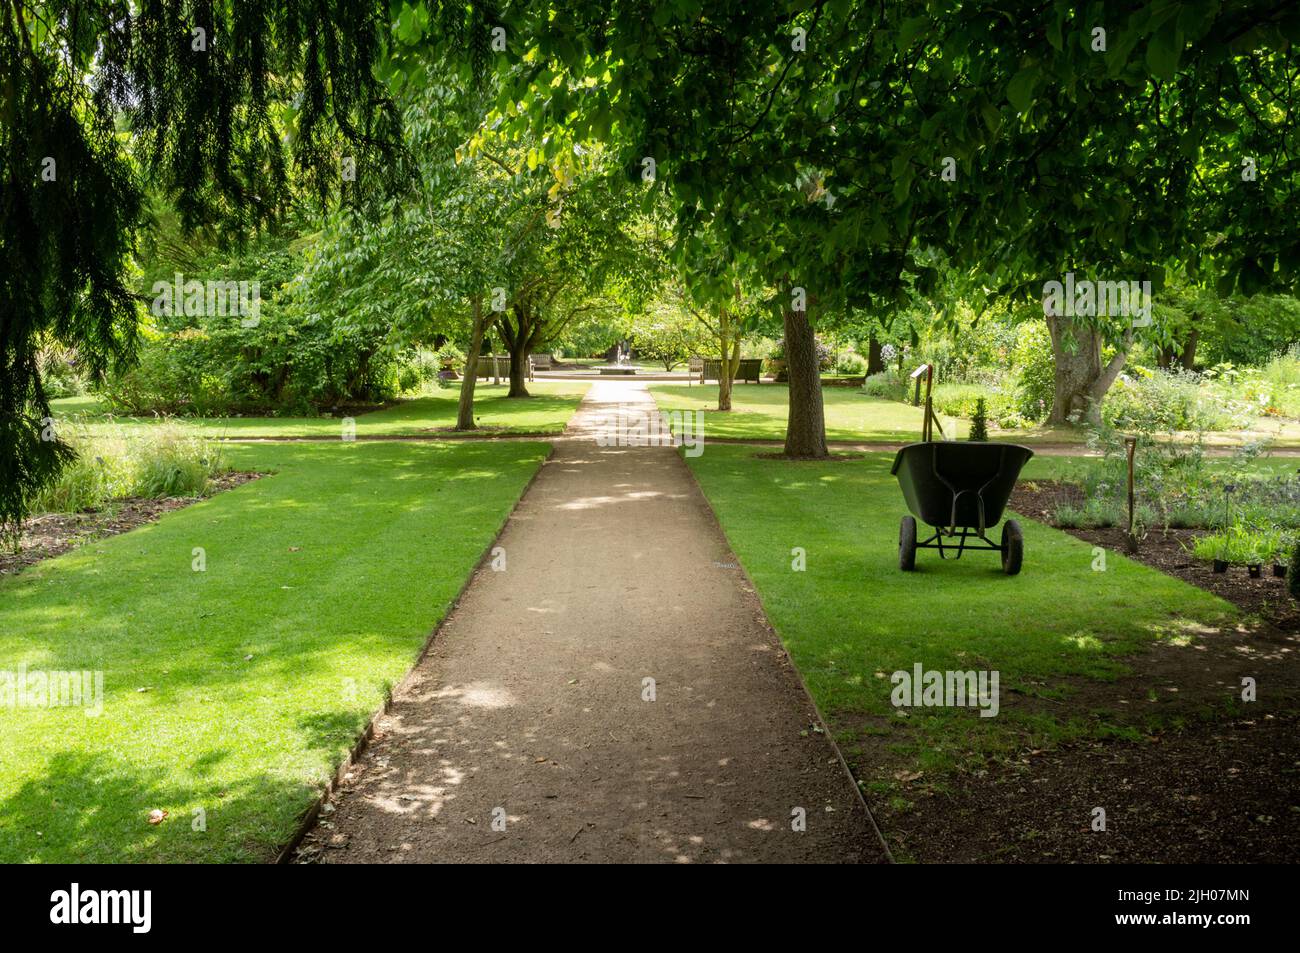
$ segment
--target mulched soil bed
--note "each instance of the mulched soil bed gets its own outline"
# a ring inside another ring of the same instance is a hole
[[[1013,763],[966,777],[943,793],[920,793],[913,809],[904,813],[872,803],[872,808],[897,856],[921,862],[1295,863],[1300,842],[1300,813],[1295,794],[1300,785],[1297,739],[1300,723],[1294,715],[1264,715],[1152,737],[1141,743],[1098,742],[1024,754]],[[1106,809],[1106,831],[1094,831],[1091,825],[1094,807]]]
[[[156,521],[165,513],[182,508],[223,491],[232,489],[259,478],[263,474],[252,472],[230,472],[212,478],[205,497],[185,497],[154,499],[126,498],[110,508],[73,514],[47,514],[30,518],[26,521],[19,551],[0,550],[0,575],[12,575],[33,564],[60,555],[88,542],[116,535]]]
[[[1139,728],[1142,741],[1097,740],[1040,750],[1026,748],[1014,756],[932,780],[891,750],[891,734],[871,736],[850,761],[860,779],[893,781],[893,797],[868,797],[877,821],[898,857],[923,862],[1293,862],[1300,853],[1300,648],[1300,610],[1286,592],[1284,579],[1250,579],[1241,566],[1221,575],[1191,559],[1183,547],[1201,530],[1173,530],[1149,535],[1132,558],[1215,593],[1244,609],[1248,618],[1215,631],[1203,631],[1191,648],[1163,641],[1125,661],[1133,672],[1113,683],[1071,678],[1066,699],[1053,700],[1008,693],[1002,707],[1049,712],[1058,719],[1082,718]],[[1077,486],[1032,480],[1018,486],[1010,504],[1020,514],[1049,523],[1057,501],[1082,502]],[[1122,529],[1066,530],[1081,539],[1127,555]],[[1259,701],[1240,703],[1242,676],[1257,678]],[[1092,831],[1092,810],[1106,808],[1107,831]]]

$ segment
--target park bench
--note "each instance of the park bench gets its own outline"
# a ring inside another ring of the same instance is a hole
[[[510,358],[508,354],[504,355],[479,356],[476,367],[476,376],[481,379],[494,378],[508,378],[510,370]]]
[[[737,370],[732,379],[757,383],[762,383],[760,378],[762,359],[741,359],[738,364]],[[704,358],[700,372],[700,382],[703,383],[707,380],[720,380],[722,373],[722,363],[721,359]]]
[[[552,364],[553,358],[551,354],[537,354],[529,355],[533,370],[542,370],[547,371],[552,370]]]

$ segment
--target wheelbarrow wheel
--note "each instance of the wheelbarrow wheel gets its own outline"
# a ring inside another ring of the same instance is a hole
[[[912,516],[904,516],[901,521],[899,539],[899,568],[904,571],[912,571],[915,567],[917,544],[917,522]]]
[[[1022,567],[1023,557],[1023,535],[1019,523],[1013,519],[1004,522],[1001,538],[1001,554],[1003,571],[1008,575],[1015,575],[1019,573]]]

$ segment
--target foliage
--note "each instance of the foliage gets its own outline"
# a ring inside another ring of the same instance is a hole
[[[864,375],[867,368],[867,360],[860,355],[852,351],[846,351],[838,354],[834,360],[833,369],[838,374],[853,376]]]
[[[1020,327],[1013,353],[1013,365],[1019,369],[1016,378],[1015,411],[1026,420],[1038,421],[1044,418],[1052,406],[1055,395],[1055,366],[1052,354],[1049,335],[1045,325],[1039,322],[1029,322]]]
[[[1300,341],[1300,299],[1287,295],[1272,295],[1263,294],[1248,298],[1216,299],[1211,306],[1212,320],[1201,321],[1198,346],[1199,363],[1206,366],[1227,363],[1238,365],[1262,365],[1277,357]]]
[[[389,350],[377,351],[364,332],[337,332],[315,317],[290,309],[268,308],[256,326],[244,327],[236,317],[200,318],[198,326],[174,332],[152,332],[141,351],[139,365],[110,379],[102,391],[107,402],[118,413],[141,414],[308,416],[336,406],[381,403],[399,393],[399,354]]]
[[[1134,367],[1131,374],[1122,374],[1108,393],[1102,408],[1103,419],[1115,428],[1154,431],[1229,430],[1248,428],[1252,417],[1250,408],[1239,402],[1225,400],[1202,387],[1199,375],[1179,369],[1163,370]]]
[[[978,406],[983,405],[987,419],[999,420],[1013,411],[1013,398],[991,386],[976,384],[940,383],[935,385],[932,394],[932,404],[936,412],[944,415],[974,419]]]
[[[143,213],[146,180],[175,202],[186,225],[224,221],[239,238],[285,212],[298,185],[321,197],[338,191],[340,150],[355,160],[356,187],[341,190],[357,200],[363,182],[394,187],[407,177],[398,156],[395,112],[375,73],[389,4],[375,0],[254,0],[237,4],[124,3],[104,0],[68,5],[17,0],[0,6],[0,88],[4,88],[4,120],[0,125],[0,386],[0,531],[14,534],[32,495],[73,458],[66,444],[39,439],[49,408],[36,354],[51,339],[72,349],[91,379],[132,362],[137,344],[138,307],[130,292],[131,254]],[[293,177],[285,155],[293,149]]]
[[[202,495],[207,489],[210,478],[226,469],[223,453],[219,444],[173,423],[165,423],[141,432],[109,431],[74,428],[65,438],[77,456],[56,478],[32,499],[35,512],[71,513],[98,509],[124,498],[157,498]]]
[[[971,416],[971,425],[968,439],[974,441],[984,441],[988,440],[987,419],[987,410],[985,397],[977,398],[973,414]]]
[[[1194,557],[1203,560],[1216,560],[1235,565],[1261,565],[1281,558],[1284,551],[1282,534],[1273,528],[1253,529],[1238,520],[1222,530],[1199,537],[1193,543],[1192,550]]]
[[[706,327],[687,310],[667,303],[657,303],[644,313],[632,318],[630,332],[632,346],[638,358],[662,364],[668,372],[686,362],[691,356],[716,353],[716,344]]]
[[[902,401],[908,399],[908,390],[910,382],[906,373],[897,367],[887,366],[885,370],[865,378],[862,390],[865,395]]]

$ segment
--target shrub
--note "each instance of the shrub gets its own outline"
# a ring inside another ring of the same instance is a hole
[[[1175,431],[1240,429],[1248,426],[1253,415],[1244,403],[1225,400],[1211,392],[1196,373],[1180,370],[1150,370],[1138,367],[1130,374],[1121,375],[1104,399],[1102,410],[1103,419],[1113,426],[1130,429]]]
[[[61,472],[57,480],[39,493],[33,502],[33,512],[69,513],[102,508],[116,500],[132,497],[158,498],[203,495],[211,477],[226,470],[219,444],[203,438],[173,422],[165,422],[138,432],[92,433],[83,429],[61,436],[77,453],[75,460]]]
[[[1012,362],[1019,370],[1016,380],[1014,411],[1027,421],[1039,421],[1046,417],[1052,406],[1055,395],[1055,365],[1049,333],[1044,322],[1032,320],[1020,325]]]
[[[896,400],[906,400],[908,396],[908,388],[909,382],[906,374],[895,368],[888,367],[883,371],[866,377],[863,384],[862,391],[865,395]]]
[[[855,352],[847,351],[837,357],[834,369],[836,373],[853,376],[865,374],[867,367],[867,361]]]
[[[940,383],[935,386],[932,395],[932,403],[937,413],[952,417],[973,418],[979,401],[984,401],[986,417],[998,418],[1013,412],[1013,402],[1011,397],[991,387],[977,384],[957,383]]]
[[[974,441],[987,441],[988,437],[987,424],[987,411],[985,398],[981,396],[977,399],[975,409],[972,415],[969,440]]]
[[[458,367],[464,364],[465,358],[464,353],[449,343],[435,351],[424,349],[414,349],[404,354],[396,367],[397,390],[401,393],[421,392],[428,388],[445,384],[439,376],[444,366]]]
[[[154,331],[146,341],[137,366],[111,379],[103,391],[106,401],[118,413],[208,416],[239,414],[274,415],[305,415],[340,404],[381,402],[396,395],[401,378],[396,356],[362,339],[361,332],[336,332],[323,322],[266,307],[258,325],[245,328],[236,317],[197,318],[198,326],[172,331]]]
[[[58,345],[52,344],[42,348],[38,356],[40,366],[42,383],[48,398],[53,399],[79,395],[85,392],[85,383],[76,358],[76,352]]]
[[[1279,414],[1294,418],[1300,418],[1300,344],[1292,346],[1286,354],[1276,357],[1260,371],[1261,378],[1270,385],[1271,403]]]

